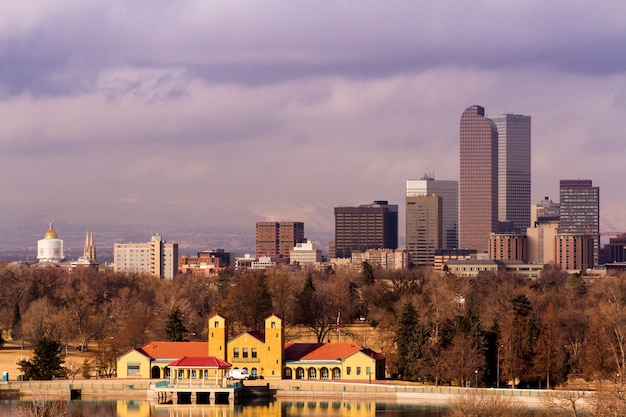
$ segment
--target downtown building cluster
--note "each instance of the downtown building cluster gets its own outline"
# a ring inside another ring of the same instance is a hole
[[[462,113],[459,126],[459,178],[442,180],[428,174],[418,179],[406,179],[405,208],[405,248],[398,248],[399,206],[384,200],[376,200],[369,204],[334,207],[335,232],[328,249],[328,259],[322,258],[322,251],[305,238],[304,223],[299,221],[263,221],[256,224],[255,254],[238,257],[221,249],[199,252],[197,257],[178,256],[178,244],[165,242],[157,233],[146,243],[115,243],[113,269],[120,272],[141,272],[171,280],[177,273],[213,275],[228,267],[238,270],[261,269],[281,265],[319,268],[360,268],[364,261],[385,268],[428,267],[464,276],[505,270],[531,277],[537,277],[545,264],[554,264],[566,271],[584,273],[598,265],[621,269],[626,261],[626,234],[618,234],[602,249],[600,238],[600,190],[588,179],[560,179],[559,203],[546,198],[537,204],[531,204],[531,116],[515,114],[487,116],[483,107],[473,104]],[[51,226],[38,246],[39,265],[51,265],[63,262],[63,246]],[[95,248],[92,235],[88,233],[85,254],[79,265],[95,266]]]
[[[537,204],[531,204],[531,116],[515,114],[486,115],[483,107],[475,105],[467,108],[461,115],[459,130],[459,180],[440,180],[431,175],[406,181],[405,210],[405,227],[406,247],[398,250],[398,205],[381,200],[359,206],[335,208],[335,236],[329,247],[329,265],[333,267],[350,264],[357,268],[363,260],[383,267],[402,268],[409,266],[431,267],[467,276],[503,270],[517,272],[529,277],[537,277],[545,264],[554,264],[567,271],[584,273],[598,264],[624,262],[624,236],[613,238],[603,251],[600,246],[600,189],[587,179],[560,179],[560,202],[554,203],[547,197]],[[257,256],[272,256],[258,251],[261,237],[257,224]]]

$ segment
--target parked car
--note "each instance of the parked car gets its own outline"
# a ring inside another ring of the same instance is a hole
[[[233,369],[229,371],[227,378],[229,379],[233,379],[246,380],[250,378],[249,374],[248,374],[247,370]]]

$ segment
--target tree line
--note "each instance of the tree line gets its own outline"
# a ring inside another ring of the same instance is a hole
[[[283,318],[288,339],[294,340],[305,331],[321,343],[330,340],[336,330],[339,312],[341,323],[360,322],[371,326],[367,336],[350,335],[355,341],[387,356],[387,374],[393,378],[437,384],[472,386],[552,387],[564,384],[572,374],[588,380],[621,383],[626,371],[626,278],[624,274],[592,279],[564,272],[549,264],[537,280],[528,280],[512,274],[502,273],[469,278],[436,274],[427,269],[380,270],[364,262],[360,271],[335,271],[293,270],[285,268],[238,272],[229,269],[213,277],[181,275],[170,281],[143,274],[100,272],[90,269],[78,269],[71,273],[52,268],[30,268],[12,264],[0,264],[0,327],[4,337],[37,346],[56,343],[56,349],[89,349],[93,352],[91,364],[101,376],[113,376],[117,357],[132,348],[141,346],[152,340],[207,340],[207,320],[214,313],[228,317],[231,334],[262,328],[264,319],[273,313]]]

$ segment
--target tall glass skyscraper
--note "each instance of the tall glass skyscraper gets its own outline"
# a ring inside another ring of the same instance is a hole
[[[504,114],[489,118],[495,122],[498,133],[498,221],[503,222],[510,222],[514,232],[524,232],[530,225],[531,188],[531,120],[530,116],[511,114]]]
[[[493,121],[485,116],[485,108],[474,104],[463,112],[460,122],[460,171],[459,194],[459,247],[465,249],[474,249],[487,252],[490,233],[498,231],[498,134],[496,125]]]

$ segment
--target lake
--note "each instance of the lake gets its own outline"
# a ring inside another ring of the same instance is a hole
[[[153,402],[142,400],[122,400],[78,401],[72,402],[71,407],[81,412],[84,417],[236,417],[320,417],[328,416],[359,417],[440,417],[445,415],[446,407],[441,405],[428,405],[415,403],[407,404],[380,402],[375,401],[313,400],[309,399],[297,400],[292,399],[286,400],[278,399],[270,402],[239,405],[159,405]],[[0,405],[0,416],[18,416],[18,407],[23,406],[24,402],[12,401],[2,401]]]

